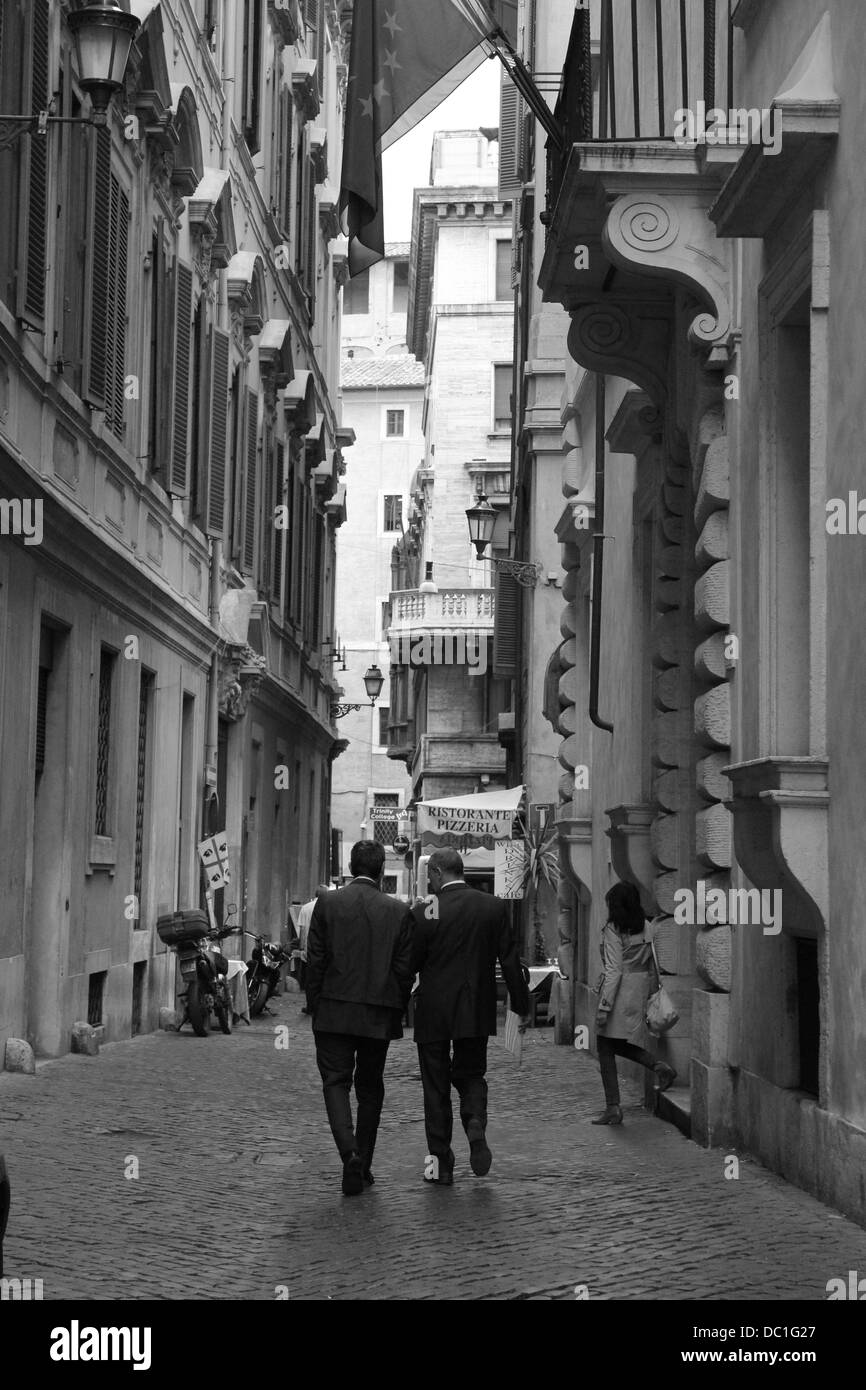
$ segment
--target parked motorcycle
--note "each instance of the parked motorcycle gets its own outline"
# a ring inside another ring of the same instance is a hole
[[[180,997],[185,1000],[185,1015],[178,1027],[178,1032],[188,1018],[197,1036],[207,1036],[210,1030],[211,1014],[215,1015],[222,1032],[228,1034],[232,1032],[233,1009],[231,996],[227,981],[228,961],[217,946],[220,941],[240,930],[237,926],[229,926],[217,931],[211,930],[206,912],[198,910],[187,910],[159,917],[156,929],[162,941],[177,950],[182,977],[186,985],[186,991]]]
[[[250,1016],[260,1014],[279,984],[282,965],[291,960],[291,953],[278,942],[268,940],[264,937],[249,932],[256,944],[247,965],[247,988],[249,1000]]]

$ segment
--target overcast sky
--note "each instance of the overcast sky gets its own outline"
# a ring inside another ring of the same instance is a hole
[[[476,71],[423,121],[383,153],[383,172],[385,196],[385,238],[387,242],[408,241],[411,233],[412,195],[415,187],[428,186],[433,135],[442,130],[475,129],[488,126],[497,127],[499,122],[500,61],[495,59],[484,61]]]

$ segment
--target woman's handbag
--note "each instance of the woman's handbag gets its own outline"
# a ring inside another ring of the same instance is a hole
[[[657,977],[657,990],[647,999],[646,1014],[646,1023],[650,1032],[657,1036],[661,1036],[672,1028],[678,1022],[679,1016],[667,991],[662,987],[659,967],[654,944],[651,942],[652,955]]]

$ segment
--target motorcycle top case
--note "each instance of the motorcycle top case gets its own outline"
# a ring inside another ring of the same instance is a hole
[[[208,914],[204,911],[197,909],[189,909],[161,916],[157,920],[157,932],[162,942],[168,946],[177,946],[185,942],[190,942],[201,939],[210,929]]]

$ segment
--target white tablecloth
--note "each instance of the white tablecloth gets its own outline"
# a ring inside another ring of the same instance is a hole
[[[545,980],[552,976],[562,978],[561,973],[556,965],[529,966],[529,988],[532,993],[540,987]]]

